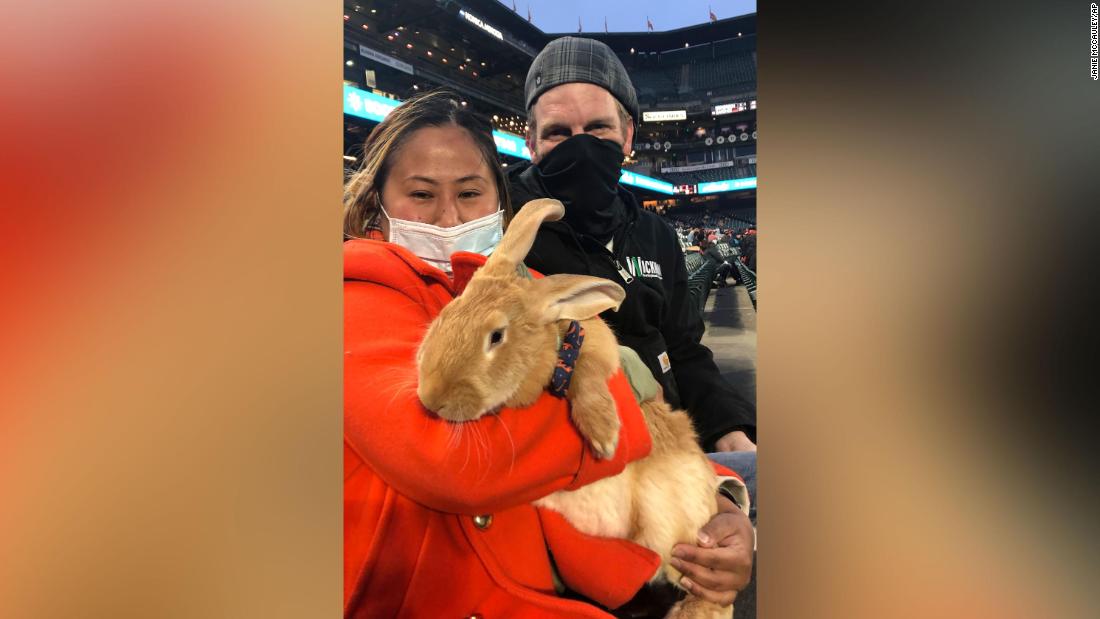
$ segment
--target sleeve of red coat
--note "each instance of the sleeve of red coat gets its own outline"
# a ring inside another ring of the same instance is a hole
[[[429,323],[429,315],[418,303],[401,292],[376,284],[351,280],[345,283],[345,436],[351,448],[389,484],[404,495],[432,509],[463,514],[486,513],[529,502],[560,489],[574,488],[622,471],[626,463],[650,452],[650,438],[628,382],[620,372],[609,383],[623,422],[618,450],[612,460],[595,460],[570,421],[568,403],[546,393],[528,409],[504,409],[498,414],[460,425],[438,419],[423,408],[416,395],[415,351]]]
[[[655,574],[660,564],[660,558],[656,553],[622,539],[592,537],[576,530],[562,515],[550,509],[537,508],[547,543],[562,581],[572,590],[609,608],[618,608],[636,595],[642,586]],[[743,482],[736,473],[719,464],[711,462],[718,478],[744,486]],[[747,516],[747,500],[743,500],[744,510]]]
[[[618,608],[634,597],[645,583],[653,577],[660,566],[660,557],[652,551],[623,539],[594,537],[579,532],[560,514],[550,509],[537,508],[546,540],[562,580],[570,589],[608,608]]]

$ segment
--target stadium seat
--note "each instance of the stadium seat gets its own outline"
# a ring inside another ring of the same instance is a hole
[[[756,274],[746,266],[739,260],[734,260],[734,264],[738,271],[738,279],[746,288],[755,309],[757,305],[757,289]]]

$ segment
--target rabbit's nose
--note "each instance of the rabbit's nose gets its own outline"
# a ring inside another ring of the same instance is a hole
[[[424,388],[422,385],[418,390],[417,394],[423,406],[429,410],[438,414],[443,407],[444,403],[441,398],[436,397],[432,390]]]

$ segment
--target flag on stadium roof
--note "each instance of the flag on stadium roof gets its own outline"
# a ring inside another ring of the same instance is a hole
[[[517,7],[516,6],[515,0],[512,0],[513,11],[518,13]]]
[[[716,15],[708,4],[708,9],[710,21],[715,23],[718,19]]]
[[[578,33],[584,32],[583,31],[583,27],[582,25],[580,16],[578,16]]]
[[[605,25],[605,33],[608,33],[608,27],[607,18],[605,15],[605,21],[604,19]]]
[[[653,31],[654,27],[648,16],[646,17],[647,27],[649,31]]]
[[[530,23],[532,20],[531,10],[529,5],[528,4],[527,13],[527,21]]]

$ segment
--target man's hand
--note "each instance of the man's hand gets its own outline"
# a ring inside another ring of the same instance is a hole
[[[753,452],[757,452],[757,447],[747,436],[743,431],[734,431],[725,435],[716,442],[716,451],[721,452],[749,451]]]
[[[733,603],[738,592],[750,582],[753,559],[754,533],[748,517],[728,499],[719,494],[718,501],[719,512],[698,532],[699,545],[678,544],[673,548],[671,564],[685,575],[679,584],[694,595],[725,606]]]

